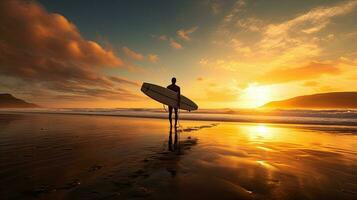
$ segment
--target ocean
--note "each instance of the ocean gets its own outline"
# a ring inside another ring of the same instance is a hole
[[[244,109],[240,110],[236,109],[200,109],[202,110],[192,112],[184,111],[180,111],[179,115],[180,115],[179,119],[184,120],[206,121],[229,122],[241,122],[264,123],[300,124],[328,125],[357,126],[357,110],[274,110]],[[38,109],[0,109],[1,112],[6,113],[36,113],[59,114],[71,114],[94,115],[117,116],[131,117],[154,118],[164,119],[168,117],[166,108],[154,109],[132,108],[134,109],[122,108],[109,109],[107,108],[64,108],[58,109],[40,108]]]

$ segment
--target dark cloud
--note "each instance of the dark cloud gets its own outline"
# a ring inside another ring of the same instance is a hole
[[[83,38],[75,25],[59,14],[47,12],[42,6],[33,1],[7,0],[3,0],[0,4],[0,75],[4,77],[11,77],[23,82],[34,87],[39,87],[44,90],[51,90],[54,92],[61,92],[63,96],[69,96],[74,97],[83,95],[107,98],[121,97],[122,99],[127,98],[134,98],[135,96],[125,89],[117,90],[124,85],[138,86],[131,81],[118,77],[109,77],[101,74],[100,71],[106,68],[125,68],[121,59],[115,55],[113,51],[105,49],[97,43]],[[14,85],[14,82],[7,83],[0,81],[4,85]]]

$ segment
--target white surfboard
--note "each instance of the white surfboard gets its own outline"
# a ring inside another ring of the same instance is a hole
[[[147,83],[143,83],[141,89],[142,92],[153,99],[163,104],[177,108],[177,104],[178,100],[177,97],[177,93],[169,89],[153,84]],[[180,98],[180,109],[191,111],[193,110],[197,110],[198,108],[197,104],[196,104],[185,96],[181,95]]]

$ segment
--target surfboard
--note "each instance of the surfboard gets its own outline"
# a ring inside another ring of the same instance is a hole
[[[142,92],[151,98],[161,103],[172,107],[177,108],[178,99],[177,97],[177,93],[169,89],[162,87],[161,86],[149,83],[143,83],[141,89]],[[196,105],[193,101],[186,97],[182,95],[180,95],[180,109],[186,110],[188,111],[197,110],[198,108],[197,103]]]

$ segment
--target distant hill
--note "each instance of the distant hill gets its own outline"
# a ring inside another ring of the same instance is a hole
[[[348,109],[357,109],[357,92],[333,92],[329,93],[322,93],[310,95],[303,96],[299,96],[292,98],[280,101],[273,101],[266,104],[261,107],[264,108],[282,108],[282,109],[286,108],[291,109],[298,108],[302,109],[306,108],[319,109],[334,109],[338,108],[343,109],[341,108]]]
[[[10,94],[0,94],[0,108],[32,108],[39,107],[38,105],[31,103],[29,103],[23,100],[16,98]]]

